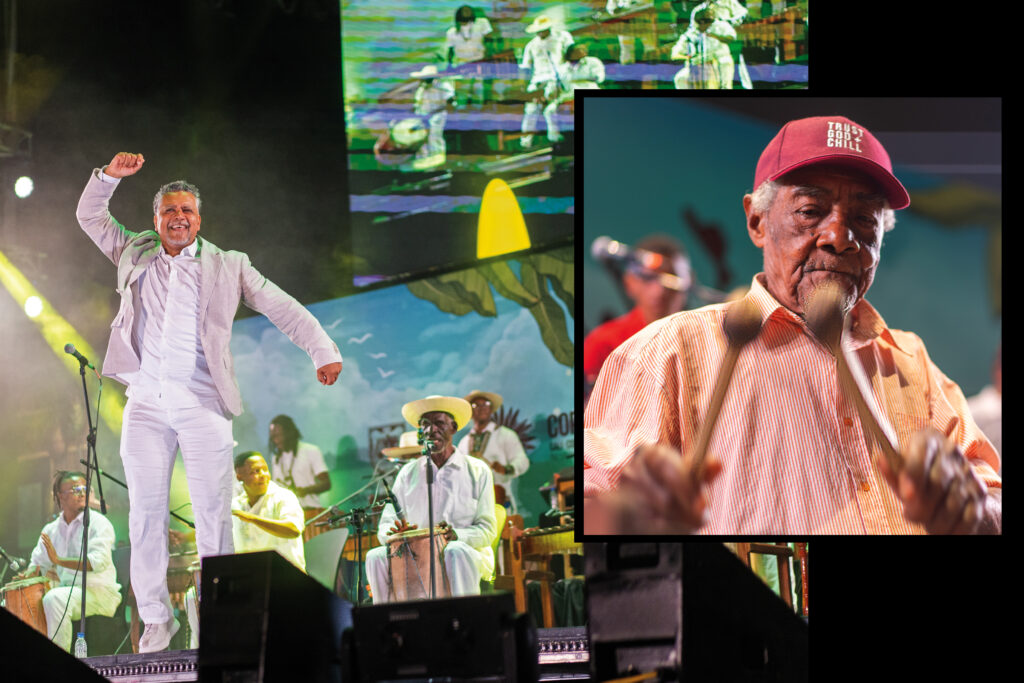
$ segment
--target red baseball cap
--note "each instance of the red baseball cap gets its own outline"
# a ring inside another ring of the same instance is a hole
[[[910,199],[906,190],[893,174],[889,155],[879,141],[865,128],[843,116],[820,116],[787,122],[762,152],[756,168],[754,187],[755,191],[765,180],[775,180],[793,170],[820,163],[838,164],[853,167],[867,174],[879,183],[893,210],[909,207]]]

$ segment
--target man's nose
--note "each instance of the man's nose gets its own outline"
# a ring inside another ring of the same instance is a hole
[[[853,217],[850,212],[836,207],[827,218],[819,237],[818,246],[837,253],[859,250],[860,245],[856,238],[852,223]]]

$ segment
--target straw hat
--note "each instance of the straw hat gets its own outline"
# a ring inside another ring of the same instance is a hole
[[[503,402],[503,399],[501,395],[495,393],[478,390],[474,390],[464,397],[467,402],[471,404],[474,398],[479,397],[483,397],[490,401],[492,409],[495,413],[500,408]]]
[[[402,458],[421,454],[422,448],[418,443],[418,434],[416,430],[404,432],[401,436],[398,447],[388,447],[381,450],[382,455],[387,458]]]
[[[537,33],[545,30],[549,30],[553,28],[553,22],[549,16],[544,15],[535,19],[532,24],[524,30],[528,33]]]
[[[472,416],[472,409],[469,403],[463,398],[434,395],[407,403],[402,408],[402,415],[411,425],[418,428],[420,418],[424,413],[435,412],[446,412],[453,416],[456,423],[456,431],[461,430],[470,420]]]
[[[419,78],[423,79],[428,78],[438,78],[438,70],[436,66],[432,64],[428,64],[419,71],[415,71],[410,73],[411,78]]]

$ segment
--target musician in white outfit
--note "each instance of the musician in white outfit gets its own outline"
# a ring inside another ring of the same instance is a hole
[[[50,577],[52,587],[43,597],[42,602],[49,639],[66,652],[70,649],[73,623],[81,618],[82,593],[80,572],[85,503],[85,475],[80,472],[58,471],[54,479],[53,494],[61,514],[43,528],[40,539],[32,553],[30,563],[24,572],[14,577],[18,580],[43,575]],[[112,554],[115,537],[113,525],[100,513],[91,509],[88,542],[86,616],[97,614],[112,616],[120,603],[121,596]]]
[[[527,33],[537,34],[526,46],[520,68],[533,70],[526,92],[533,98],[525,104],[521,143],[524,148],[530,147],[533,143],[538,115],[542,110],[547,126],[547,137],[550,143],[562,140],[555,115],[560,93],[571,88],[562,81],[559,69],[564,60],[565,51],[574,41],[570,33],[561,29],[554,29],[554,24],[549,16],[541,16],[525,29]]]
[[[694,19],[689,28],[679,39],[671,51],[671,59],[676,60],[685,59],[688,63],[674,76],[674,82],[677,89],[732,89],[735,67],[728,43],[737,39],[736,31],[727,21],[716,19],[716,10],[710,7],[694,12]]]
[[[530,463],[517,433],[508,427],[498,425],[492,418],[495,412],[500,409],[503,399],[500,394],[475,390],[465,397],[472,407],[474,424],[470,432],[461,439],[458,445],[459,450],[482,460],[490,466],[494,473],[495,484],[506,495],[507,507],[511,507],[511,514],[520,514],[517,492],[518,478],[528,470]]]
[[[369,550],[365,568],[375,604],[391,602],[394,594],[390,583],[387,549],[389,537],[397,533],[429,526],[428,515],[427,467],[432,468],[434,475],[432,489],[434,525],[442,528],[448,542],[442,553],[442,565],[435,568],[438,586],[443,585],[442,572],[446,572],[453,596],[480,594],[480,577],[490,575],[495,567],[491,546],[497,534],[492,473],[487,464],[456,449],[453,445],[453,436],[471,419],[471,407],[463,398],[431,396],[403,405],[402,414],[408,422],[422,430],[423,438],[428,442],[429,456],[416,458],[402,467],[391,488],[401,513],[397,514],[394,504],[387,504],[380,518],[378,536],[382,546]],[[429,591],[429,570],[424,563],[421,577],[425,588]]]

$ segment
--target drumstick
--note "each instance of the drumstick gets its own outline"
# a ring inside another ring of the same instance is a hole
[[[893,472],[898,472],[902,465],[902,457],[898,450],[895,432],[888,419],[877,403],[866,375],[858,360],[851,357],[854,353],[843,348],[842,337],[845,322],[841,304],[842,294],[837,284],[829,282],[817,288],[810,298],[805,313],[808,327],[815,335],[835,356],[841,383],[845,385],[847,396],[851,398],[861,420],[880,447]]]
[[[703,472],[707,447],[723,403],[740,350],[758,335],[762,322],[759,310],[751,298],[747,297],[732,305],[727,311],[723,326],[729,344],[720,367],[710,404],[699,433],[693,453],[694,471],[699,481]]]

